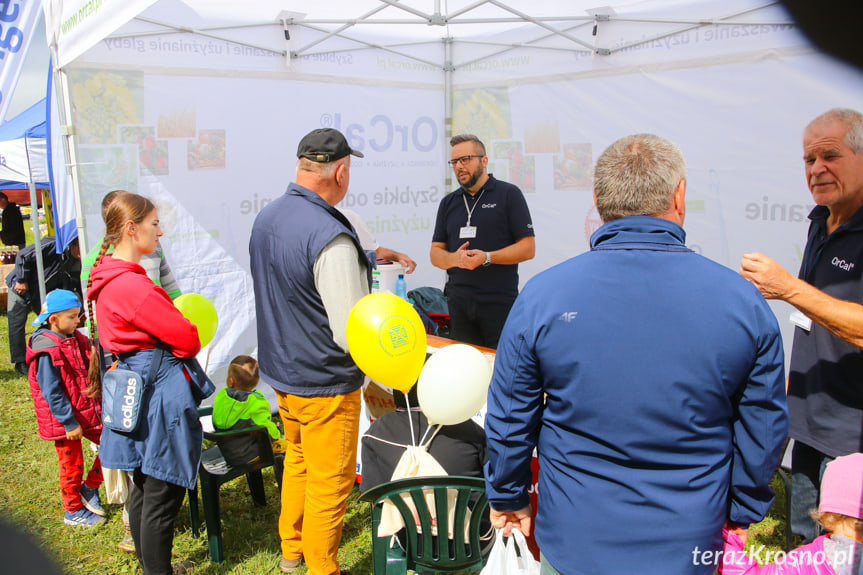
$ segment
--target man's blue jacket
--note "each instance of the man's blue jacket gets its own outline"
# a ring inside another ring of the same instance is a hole
[[[539,274],[527,284],[511,310],[498,347],[485,424],[488,439],[487,490],[494,510],[515,511],[527,505],[531,476],[529,461],[535,446],[539,457],[538,507],[535,524],[538,546],[553,566],[566,575],[711,574],[715,569],[713,551],[722,549],[721,528],[727,519],[742,525],[762,520],[774,497],[768,486],[787,432],[783,349],[776,319],[758,290],[740,275],[687,249],[683,228],[665,219],[636,216],[610,221],[593,234],[590,251]]]

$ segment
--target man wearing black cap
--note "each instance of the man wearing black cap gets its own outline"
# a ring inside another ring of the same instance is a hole
[[[347,318],[354,304],[370,291],[371,273],[368,261],[349,222],[334,206],[345,197],[349,185],[351,156],[364,157],[361,152],[351,149],[343,135],[335,129],[317,129],[306,135],[298,145],[296,183],[290,184],[285,194],[267,205],[254,220],[250,242],[251,270],[256,301],[259,368],[261,378],[275,390],[287,442],[279,528],[282,548],[281,571],[288,573],[296,571],[304,557],[310,574],[329,575],[340,573],[337,556],[347,498],[355,482],[357,445],[363,376],[347,352],[346,331]]]

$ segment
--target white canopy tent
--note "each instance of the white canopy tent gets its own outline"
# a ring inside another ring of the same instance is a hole
[[[586,250],[591,232],[600,225],[592,201],[591,170],[596,157],[613,140],[634,132],[653,132],[677,142],[689,162],[687,244],[706,256],[735,269],[743,252],[763,251],[793,271],[798,268],[811,202],[802,173],[800,135],[808,120],[834,106],[863,109],[861,74],[824,56],[809,45],[777,3],[755,0],[624,0],[602,8],[579,0],[338,0],[322,1],[259,0],[243,6],[224,0],[43,0],[49,41],[60,66],[59,83],[69,121],[69,156],[80,202],[79,235],[91,244],[103,233],[98,204],[106,191],[124,187],[155,199],[165,231],[163,243],[184,291],[203,293],[215,302],[222,320],[209,360],[215,370],[256,347],[251,279],[248,270],[248,239],[255,214],[293,179],[295,145],[311,128],[336,127],[367,157],[352,163],[351,191],[343,204],[361,214],[381,244],[408,253],[420,263],[408,286],[443,285],[445,274],[427,259],[438,201],[454,185],[447,164],[449,135],[473,131],[486,142],[492,174],[519,185],[527,195],[537,234],[537,258],[521,266],[522,283],[538,272]],[[774,306],[786,336],[791,334],[787,307]]]

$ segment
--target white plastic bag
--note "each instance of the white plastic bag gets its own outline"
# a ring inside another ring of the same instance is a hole
[[[535,560],[529,549],[524,535],[517,529],[513,529],[510,537],[505,540],[502,529],[496,529],[496,540],[490,554],[487,562],[480,575],[540,575],[540,562]]]

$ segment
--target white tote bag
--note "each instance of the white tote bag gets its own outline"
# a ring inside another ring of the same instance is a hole
[[[496,529],[496,540],[490,554],[487,562],[480,575],[540,575],[540,562],[535,560],[529,549],[524,535],[517,529],[513,529],[510,537],[505,540],[502,529]]]
[[[110,504],[125,504],[128,498],[128,475],[125,471],[106,468],[102,467],[103,479],[106,495],[106,502]]]
[[[428,451],[429,446],[440,430],[442,426],[438,425],[428,441],[419,446],[397,444],[366,433],[365,437],[405,449],[391,476],[391,481],[405,478],[447,476],[447,472],[440,464]],[[388,500],[383,503],[381,521],[378,527],[377,536],[382,537],[393,535],[405,527],[402,516],[394,504]],[[455,506],[457,491],[453,489],[447,489],[448,509],[448,530],[449,538],[453,537]],[[424,490],[424,498],[432,520],[432,533],[437,536],[437,520],[435,513],[434,494],[432,490]],[[418,529],[421,533],[416,506],[409,495],[403,494],[402,499],[413,514]],[[469,510],[465,522],[469,522]]]

